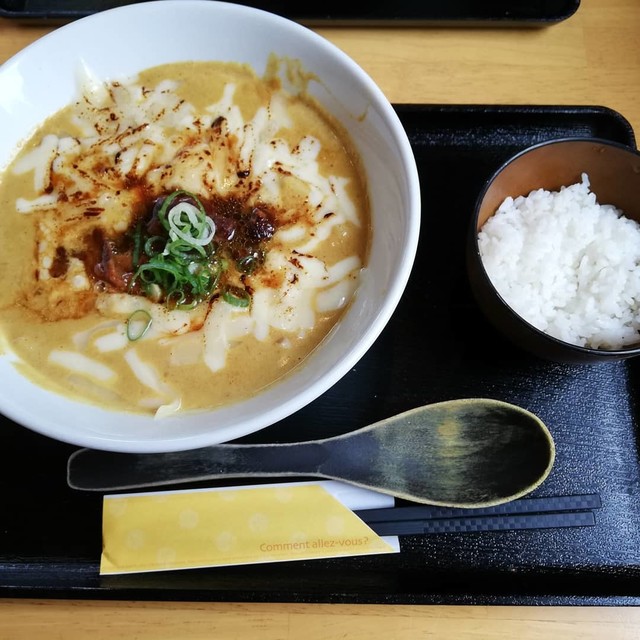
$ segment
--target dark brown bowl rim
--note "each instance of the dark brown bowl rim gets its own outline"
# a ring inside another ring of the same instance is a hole
[[[504,299],[495,287],[485,268],[478,246],[477,221],[482,203],[490,187],[494,181],[504,169],[522,156],[542,147],[570,142],[589,142],[619,149],[627,152],[640,158],[640,151],[629,145],[597,137],[583,136],[568,136],[544,141],[528,146],[510,157],[497,168],[485,182],[483,187],[476,200],[469,233],[475,259],[483,276],[490,285],[493,293],[501,304],[519,321],[526,325],[530,331],[541,339],[553,344],[559,349],[564,349],[579,355],[597,358],[608,358],[613,359],[635,355],[640,355],[640,344],[618,349],[601,349],[586,347],[563,341],[537,328],[515,311]]]

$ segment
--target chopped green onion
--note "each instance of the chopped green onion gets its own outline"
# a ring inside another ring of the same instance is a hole
[[[146,334],[152,323],[152,318],[148,311],[142,309],[138,309],[132,313],[126,321],[126,332],[127,338],[131,341],[136,341],[142,338]]]
[[[142,221],[139,221],[136,225],[134,236],[134,244],[132,258],[133,266],[137,267],[139,263],[142,239]]]
[[[216,225],[197,196],[185,190],[177,190],[164,198],[156,210],[157,220],[161,226],[159,235],[147,236],[145,227],[139,224],[134,232],[134,272],[130,282],[130,288],[137,286],[147,297],[155,302],[164,302],[167,307],[175,309],[192,309],[202,302],[209,300],[218,292],[226,302],[236,307],[245,308],[251,304],[251,293],[239,287],[231,286],[220,288],[223,275],[230,267],[229,256],[220,251],[215,239]],[[265,252],[261,249],[250,249],[249,254],[236,260],[235,267],[240,273],[250,275],[264,262]]]
[[[150,237],[145,241],[144,248],[145,253],[150,257],[162,251],[164,244],[164,239],[160,236],[156,235]],[[158,244],[158,243],[162,246],[157,250],[154,249],[154,244]]]
[[[214,236],[215,232],[215,224],[212,219],[193,205],[187,202],[180,202],[169,210],[167,217],[169,225],[169,236],[173,242],[179,239],[196,248],[197,249],[210,243]]]
[[[237,266],[243,273],[250,274],[254,272],[259,263],[258,257],[255,255],[247,255],[237,261]]]
[[[250,294],[246,290],[230,286],[223,291],[222,296],[225,301],[231,305],[236,307],[245,308],[249,306],[251,299]]]
[[[203,216],[207,216],[202,204],[196,195],[184,190],[177,190],[165,198],[158,212],[158,217],[161,223],[168,232],[169,228],[169,224],[167,220],[167,214],[172,203],[178,198],[184,196],[190,198],[196,203],[196,207]]]

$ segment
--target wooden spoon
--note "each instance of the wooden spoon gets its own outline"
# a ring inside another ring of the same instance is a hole
[[[549,430],[537,416],[515,405],[490,399],[474,398],[441,402],[416,408],[355,431],[331,438],[295,443],[269,444],[224,444],[168,453],[135,454],[82,449],[72,454],[68,461],[68,485],[76,490],[109,491],[227,478],[278,477],[305,476],[342,481],[420,503],[458,507],[477,507],[499,504],[521,497],[539,486],[549,474],[555,458],[555,447]]]

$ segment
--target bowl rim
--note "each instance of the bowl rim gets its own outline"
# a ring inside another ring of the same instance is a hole
[[[477,225],[480,209],[490,187],[500,174],[509,166],[522,157],[540,148],[571,142],[587,142],[615,148],[640,158],[640,150],[629,145],[595,136],[564,136],[539,142],[528,146],[515,153],[499,165],[485,182],[475,201],[469,232],[469,240],[471,244],[474,261],[483,278],[488,284],[497,301],[513,316],[525,325],[528,331],[539,338],[548,342],[556,347],[580,356],[596,359],[618,359],[635,355],[640,355],[640,337],[638,343],[625,347],[613,349],[601,349],[573,344],[557,338],[543,331],[532,324],[513,309],[499,292],[493,283],[486,270],[478,245],[478,234]]]

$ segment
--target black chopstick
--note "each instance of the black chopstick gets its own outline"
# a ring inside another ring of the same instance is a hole
[[[530,498],[524,498],[489,507],[473,508],[455,508],[426,505],[422,505],[406,507],[382,508],[355,511],[357,515],[368,523],[373,522],[439,518],[467,516],[477,516],[505,514],[541,513],[548,512],[571,511],[581,511],[600,508],[602,506],[599,494],[580,494],[576,495]]]
[[[490,507],[476,508],[452,508],[427,505],[361,510],[354,512],[379,535],[408,535],[434,533],[534,529],[560,527],[595,526],[595,516],[592,510],[602,508],[601,497],[597,494],[581,494],[577,495],[544,497],[521,499]]]
[[[512,531],[516,530],[590,526],[595,526],[595,516],[591,510],[581,512],[571,512],[532,514],[520,514],[477,517],[462,517],[403,521],[391,522],[393,521],[367,523],[376,534],[384,536],[391,535],[409,535],[447,533],[462,533],[488,531]]]

